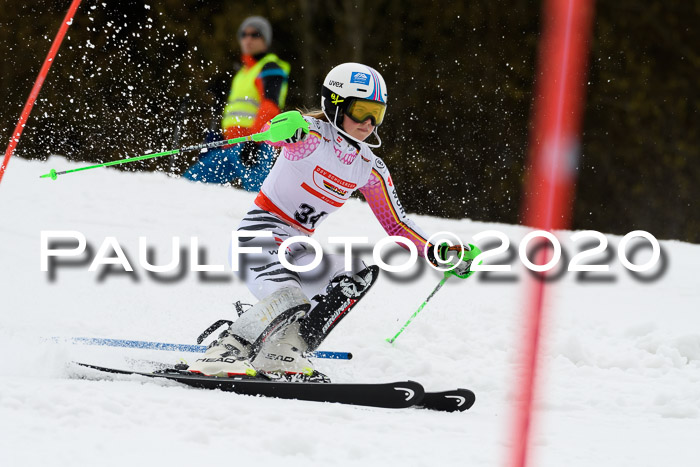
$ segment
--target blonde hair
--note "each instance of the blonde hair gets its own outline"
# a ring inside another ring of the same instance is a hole
[[[328,120],[324,112],[320,109],[296,109],[300,112],[301,112],[303,116],[308,116],[319,120],[328,122]]]

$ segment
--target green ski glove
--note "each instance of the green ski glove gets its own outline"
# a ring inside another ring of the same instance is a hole
[[[444,261],[443,266],[451,268],[444,273],[465,279],[475,272],[471,270],[472,262],[482,252],[479,248],[472,244],[453,246],[452,247],[447,242],[440,244],[437,248],[439,258]],[[455,259],[450,257],[457,256]],[[456,255],[452,253],[457,251]]]
[[[278,142],[296,138],[299,140],[303,139],[298,131],[307,134],[309,133],[309,126],[307,122],[298,111],[288,111],[275,116],[270,122],[270,128],[264,132],[252,135],[253,141],[261,141]]]

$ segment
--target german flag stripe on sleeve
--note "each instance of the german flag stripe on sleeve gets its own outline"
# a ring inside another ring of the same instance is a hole
[[[383,176],[374,168],[372,168],[372,172],[381,183],[382,192],[387,204],[390,208],[391,213],[396,223],[404,229],[408,233],[417,240],[426,245],[427,240],[401,220],[401,217],[396,210],[396,208],[392,202],[390,194],[387,188],[387,183]]]

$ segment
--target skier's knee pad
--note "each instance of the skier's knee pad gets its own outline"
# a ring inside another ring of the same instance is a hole
[[[258,350],[261,344],[278,330],[304,316],[309,310],[311,305],[305,294],[297,287],[287,287],[276,291],[247,310],[232,324],[229,331],[238,338],[251,345],[254,353]]]

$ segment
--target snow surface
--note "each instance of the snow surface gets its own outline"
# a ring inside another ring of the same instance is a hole
[[[441,279],[439,274],[425,268],[414,277],[383,275],[373,290],[324,343],[322,350],[352,351],[353,361],[317,360],[317,367],[339,381],[375,382],[408,378],[419,381],[431,391],[465,386],[475,391],[478,401],[468,412],[451,414],[412,409],[400,411],[248,397],[126,377],[96,380],[94,374],[69,365],[72,360],[126,367],[136,357],[173,362],[192,354],[76,345],[50,341],[51,337],[100,337],[190,343],[214,320],[231,317],[233,300],[252,301],[252,296],[231,273],[218,273],[219,282],[201,282],[197,273],[149,275],[139,264],[138,236],[146,236],[156,252],[154,263],[163,264],[170,258],[172,237],[178,237],[187,249],[190,236],[197,236],[210,264],[225,264],[230,235],[255,195],[226,187],[196,184],[159,173],[131,173],[100,169],[60,176],[57,181],[38,178],[50,169],[85,167],[54,156],[46,163],[12,159],[0,189],[0,350],[5,357],[0,388],[0,466],[207,465],[211,462],[241,465],[390,465],[411,466],[504,465],[508,457],[521,337],[526,272],[516,258],[513,273],[490,275],[511,280],[487,281],[477,275],[464,282],[452,277],[392,347],[385,340],[397,331]],[[586,283],[567,272],[549,290],[540,387],[533,438],[533,466],[697,466],[700,461],[700,286],[697,274],[700,246],[674,241],[662,241],[666,270],[647,281],[639,280],[621,266],[615,254],[593,258],[611,265],[610,273],[592,273]],[[115,236],[136,271],[122,274],[87,271],[92,257],[80,257],[73,267],[58,267],[54,280],[40,270],[40,231],[75,230],[82,232],[95,253],[106,237]],[[323,245],[329,236],[367,235],[373,243],[385,236],[366,204],[354,199],[322,225],[316,236]],[[518,226],[412,216],[427,232],[450,231],[467,241],[478,232],[495,229],[504,232],[515,246],[529,230]],[[564,231],[560,236],[570,256],[577,251]],[[610,251],[615,252],[621,237],[608,235]],[[643,264],[650,251],[641,249],[634,262]]]

